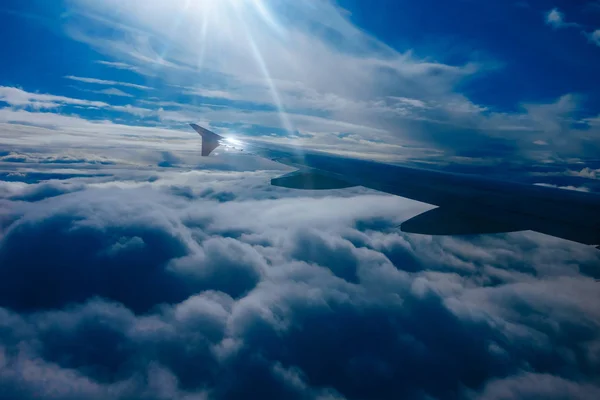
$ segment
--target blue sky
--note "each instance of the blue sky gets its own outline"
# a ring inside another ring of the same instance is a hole
[[[2,53],[14,55],[0,66],[0,85],[33,93],[106,103],[102,108],[60,100],[60,106],[45,107],[31,97],[23,104],[3,93],[4,109],[75,115],[88,120],[109,120],[123,124],[182,130],[188,120],[201,121],[223,132],[302,139],[311,146],[390,159],[425,156],[433,152],[446,157],[486,158],[493,153],[504,159],[563,162],[574,157],[593,161],[598,145],[600,39],[594,35],[599,25],[600,8],[597,2],[526,1],[502,2],[379,1],[367,5],[361,1],[345,0],[335,4],[322,0],[291,5],[283,1],[230,3],[205,0],[188,2],[150,3],[132,0],[99,3],[85,0],[68,0],[52,2],[2,2],[3,35]],[[16,119],[35,119],[33,113]]]
[[[428,57],[447,63],[463,63],[474,59],[489,65],[490,72],[466,82],[460,89],[475,102],[506,111],[513,111],[520,102],[548,102],[566,93],[577,92],[590,96],[586,103],[590,112],[597,111],[599,105],[597,72],[600,56],[592,43],[582,37],[581,31],[592,32],[597,25],[599,9],[594,11],[593,3],[560,1],[502,2],[497,1],[479,2],[468,1],[442,2],[432,0],[408,3],[400,1],[381,1],[369,6],[369,12],[355,12],[353,21],[401,51],[412,50],[419,56]],[[550,29],[544,15],[552,9],[559,9],[568,21],[577,21],[582,24],[581,29],[564,30]],[[347,1],[347,7],[360,7],[360,1]]]

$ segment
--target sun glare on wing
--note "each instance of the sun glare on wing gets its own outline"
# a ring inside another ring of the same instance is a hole
[[[224,139],[225,144],[234,147],[240,147],[242,146],[242,142],[231,137],[228,137]]]

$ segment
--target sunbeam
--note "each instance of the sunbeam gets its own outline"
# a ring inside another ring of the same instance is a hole
[[[247,42],[252,56],[276,107],[282,126],[289,135],[293,134],[294,128],[288,116],[277,87],[270,73],[269,68],[254,37],[254,31],[268,29],[282,37],[284,33],[283,29],[267,6],[260,0],[242,0],[238,1],[230,0],[217,1],[213,0],[203,0],[191,5],[188,0],[179,13],[194,12],[199,18],[199,47],[197,59],[197,70],[202,70],[207,49],[211,44],[211,32],[215,29],[228,30],[232,28],[232,24],[242,28],[243,36]],[[179,24],[179,19],[175,26]]]
[[[294,131],[294,130],[288,116],[280,97],[278,90],[269,72],[269,69],[259,49],[249,28],[242,17],[240,15],[240,22],[244,29],[255,60],[267,84],[274,103],[278,111],[278,115],[285,130],[290,136]],[[252,2],[253,4],[257,4],[257,2]]]

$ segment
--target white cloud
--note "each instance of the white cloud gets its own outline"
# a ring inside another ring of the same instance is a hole
[[[390,99],[397,100],[398,102],[406,104],[413,107],[420,108],[428,108],[428,107],[425,102],[421,101],[422,100],[408,98],[404,97],[390,96]]]
[[[574,176],[579,176],[584,178],[595,179],[600,179],[600,169],[594,169],[587,167],[586,167],[579,171],[569,171],[568,174]]]
[[[229,100],[236,100],[241,99],[237,95],[228,91],[222,90],[218,90],[202,88],[189,88],[184,91],[185,94],[195,95],[208,98],[224,99]],[[256,101],[257,99],[252,100]]]
[[[32,112],[25,110],[14,110],[5,108],[0,110],[0,122],[3,126],[2,130],[3,142],[7,145],[20,145],[41,146],[56,145],[79,148],[84,147],[113,144],[117,146],[138,146],[142,143],[155,148],[164,147],[167,140],[172,149],[184,149],[191,140],[197,141],[196,137],[185,132],[160,128],[124,125],[107,121],[89,121],[77,116],[43,112]],[[130,110],[123,107],[124,112],[135,113],[136,109]]]
[[[103,94],[111,96],[128,97],[132,97],[134,96],[121,90],[116,88],[107,88],[109,89],[104,89],[99,91],[95,91],[95,93]]]
[[[534,183],[534,185],[548,187],[557,188],[565,190],[569,190],[585,192],[590,192],[589,188],[578,186],[580,187],[574,186],[562,186],[544,183]]]
[[[29,107],[37,109],[54,108],[58,107],[62,104],[95,107],[109,107],[107,103],[96,101],[85,100],[47,94],[31,93],[15,87],[10,87],[0,86],[0,100],[14,107]]]
[[[115,81],[84,77],[70,76],[65,76],[66,79],[92,84],[105,85],[112,85],[128,87],[143,90],[153,90],[150,87],[131,83]]]
[[[581,27],[581,25],[577,23],[573,22],[566,22],[564,13],[557,8],[553,8],[552,10],[548,11],[545,15],[545,19],[546,23],[554,28],[554,29],[572,27]]]
[[[99,60],[100,61],[96,61],[96,63],[107,66],[112,68],[124,70],[128,70],[134,72],[140,72],[140,69],[134,66],[121,62],[114,62]]]
[[[149,117],[158,115],[157,110],[129,105],[112,105],[105,102],[73,98],[48,94],[31,93],[19,88],[11,87],[0,87],[0,101],[6,102],[11,106],[17,108],[31,108],[36,110],[57,108],[63,106],[71,106],[95,109],[101,109],[130,114],[139,117]],[[0,108],[4,115],[30,115],[31,124],[35,125],[35,115],[40,115],[40,121],[45,121],[55,115],[57,120],[61,119],[61,114],[41,113],[37,114]],[[99,93],[113,96],[132,97],[133,96],[118,89],[111,88],[106,90],[96,91],[89,91],[93,93]],[[79,119],[78,115],[71,115],[67,118]]]
[[[556,8],[554,8],[546,13],[546,23],[551,26],[555,28],[558,28],[566,26],[565,23],[564,18],[564,14]]]
[[[585,400],[593,400],[600,396],[600,390],[596,385],[588,383],[582,384],[549,374],[537,374],[529,371],[525,372],[523,370],[520,374],[502,379],[497,379],[488,383],[481,394],[472,397],[473,399],[484,400],[499,400],[511,398],[524,398],[533,399],[537,398],[554,399],[569,398]]]
[[[586,27],[581,24],[573,22],[566,22],[564,14],[556,8],[555,8],[546,13],[546,23],[554,28],[554,29],[571,27],[578,28],[582,28],[581,33],[588,38],[590,42],[600,47],[600,29],[595,30],[591,32],[587,32],[585,29]],[[588,3],[588,7],[592,8],[592,3]]]
[[[583,145],[582,140],[594,140],[590,132],[599,129],[592,118],[586,121],[593,128],[589,131],[579,131],[570,127],[573,122],[572,114],[577,108],[578,96],[566,95],[549,104],[523,104],[523,112],[516,114],[506,114],[490,112],[483,118],[484,110],[468,102],[450,102],[445,104],[434,101],[426,102],[411,98],[393,97],[382,103],[353,103],[343,99],[346,111],[352,110],[356,114],[367,111],[372,114],[370,119],[356,119],[349,121],[336,113],[329,116],[319,116],[306,114],[299,111],[285,114],[288,120],[303,136],[270,137],[269,129],[281,129],[281,115],[276,111],[236,108],[229,106],[196,105],[154,100],[140,100],[144,107],[132,104],[124,105],[112,105],[104,102],[71,98],[46,94],[29,93],[21,89],[1,87],[0,96],[13,107],[28,107],[34,109],[52,108],[69,105],[132,115],[154,124],[155,118],[168,125],[184,128],[189,122],[194,121],[207,125],[215,123],[241,124],[264,127],[266,140],[298,145],[353,156],[399,161],[407,158],[422,159],[435,155],[436,143],[428,145],[419,144],[419,135],[431,133],[448,122],[437,122],[434,115],[442,110],[452,110],[457,119],[450,124],[462,129],[477,129],[485,132],[488,137],[509,139],[523,148],[542,148],[539,144],[546,143],[547,152],[556,150],[577,152]],[[50,127],[48,122],[64,120],[65,115],[42,113],[36,121],[36,114],[4,109],[2,114],[11,118],[4,122],[28,123],[38,126]],[[378,121],[394,121],[399,118],[414,122],[411,127],[397,136],[389,136],[385,126],[380,127],[375,123],[370,123],[376,115]],[[437,145],[453,149],[454,143],[453,137],[440,136]],[[65,117],[77,124],[89,122],[72,115]],[[534,153],[524,153],[529,157],[540,158]],[[241,132],[221,132],[235,135]],[[417,124],[428,123],[426,128]]]
[[[555,8],[546,13],[546,23],[554,28],[554,29],[572,27],[577,28],[581,28],[581,34],[588,38],[590,42],[600,47],[600,29],[595,30],[591,32],[587,32],[586,29],[590,27],[578,23],[572,22],[566,22],[564,14],[556,8]],[[591,10],[593,10],[593,3],[590,3],[586,6]]]
[[[598,46],[600,46],[600,29],[598,29],[588,34],[588,37],[590,41]]]
[[[86,121],[76,117],[4,109],[0,119],[18,119],[29,125],[1,125],[0,142],[12,149],[11,178],[22,182],[0,182],[0,218],[6,225],[0,240],[2,261],[0,298],[13,309],[0,309],[0,384],[14,398],[180,398],[184,399],[227,398],[227,389],[246,393],[256,389],[255,380],[245,381],[249,369],[269,388],[285,387],[303,398],[363,398],[367,390],[375,398],[406,397],[406,388],[433,396],[461,387],[476,399],[559,394],[596,399],[598,390],[586,382],[597,368],[600,319],[597,284],[598,253],[595,249],[529,232],[471,238],[410,235],[399,232],[397,225],[431,206],[360,188],[316,193],[270,187],[269,178],[282,173],[275,164],[258,164],[242,154],[201,158],[195,133]],[[35,300],[52,302],[51,306],[19,313],[19,307],[27,307],[30,292]],[[36,276],[42,270],[48,278],[41,291],[38,281],[19,277]],[[63,244],[90,251],[68,253]],[[358,371],[371,379],[350,381]],[[74,391],[63,390],[69,381],[77,383]],[[31,127],[34,120],[55,128]],[[47,182],[30,183],[39,176],[48,176]],[[120,281],[128,290],[113,290]],[[542,375],[549,367],[557,376]],[[189,366],[207,366],[206,373]],[[114,367],[119,373],[105,377]]]

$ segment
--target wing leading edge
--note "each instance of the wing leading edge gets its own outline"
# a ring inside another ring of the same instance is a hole
[[[246,152],[295,167],[299,171],[271,180],[273,185],[299,189],[337,189],[355,186],[361,186],[430,204],[438,207],[404,222],[400,228],[407,233],[435,235],[462,235],[485,234],[531,230],[588,245],[600,245],[600,194],[573,191],[495,180],[482,177],[394,165],[343,157],[323,152],[305,151],[300,148],[262,143],[258,146],[250,140],[241,140],[236,139]],[[224,138],[192,123],[193,128],[203,137],[202,155],[207,156],[220,145],[224,143]]]

